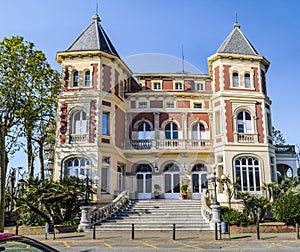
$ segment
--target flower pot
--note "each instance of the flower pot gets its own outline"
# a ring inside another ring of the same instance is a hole
[[[159,199],[160,197],[160,195],[155,195],[155,197],[154,195],[155,199]]]
[[[187,195],[186,194],[181,194],[182,198],[182,199],[186,199],[187,197]]]

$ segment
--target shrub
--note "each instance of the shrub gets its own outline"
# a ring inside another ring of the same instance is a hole
[[[246,226],[249,224],[249,220],[247,214],[243,212],[241,212],[235,209],[223,206],[222,208],[221,206],[221,217],[222,221],[228,221],[230,225],[245,226]]]
[[[279,197],[273,204],[272,212],[273,212],[274,217],[277,221],[281,221],[288,225],[290,224],[295,225],[296,223],[300,223],[300,207],[299,209],[300,203],[300,196],[299,194],[295,194],[287,193],[289,194],[284,194]]]

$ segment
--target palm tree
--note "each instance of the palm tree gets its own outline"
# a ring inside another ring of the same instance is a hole
[[[262,188],[261,186],[262,191],[265,191],[266,193],[266,198],[270,200],[271,202],[271,198],[272,199],[274,195],[274,192],[277,188],[278,190],[278,185],[276,183],[272,182],[270,183],[263,183]]]

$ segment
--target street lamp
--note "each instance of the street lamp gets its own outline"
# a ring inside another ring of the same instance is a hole
[[[216,170],[215,172],[217,165],[215,164],[214,163],[213,168],[214,172],[210,175],[210,180],[212,181],[214,188],[214,197],[213,202],[211,206],[212,210],[212,221],[215,225],[215,240],[218,240],[218,223],[222,222],[221,221],[220,216],[220,204],[217,200],[217,185]]]
[[[79,229],[82,229],[83,231],[92,229],[91,228],[91,226],[90,211],[91,207],[89,203],[89,180],[88,176],[82,175],[79,176],[79,177],[81,181],[85,182],[85,195],[84,204],[80,207],[81,209],[81,218],[79,226]]]

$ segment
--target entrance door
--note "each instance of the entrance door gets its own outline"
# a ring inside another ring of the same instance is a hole
[[[151,199],[152,181],[152,170],[150,166],[146,164],[140,164],[137,170],[137,199]]]
[[[208,188],[207,173],[207,168],[202,164],[197,164],[199,165],[195,165],[192,170],[192,174],[193,198],[196,199],[200,199],[203,190]]]
[[[170,164],[165,167],[165,175],[164,173],[165,181],[165,198],[168,199],[178,199],[180,195],[180,175],[179,168],[177,165],[173,164]]]

